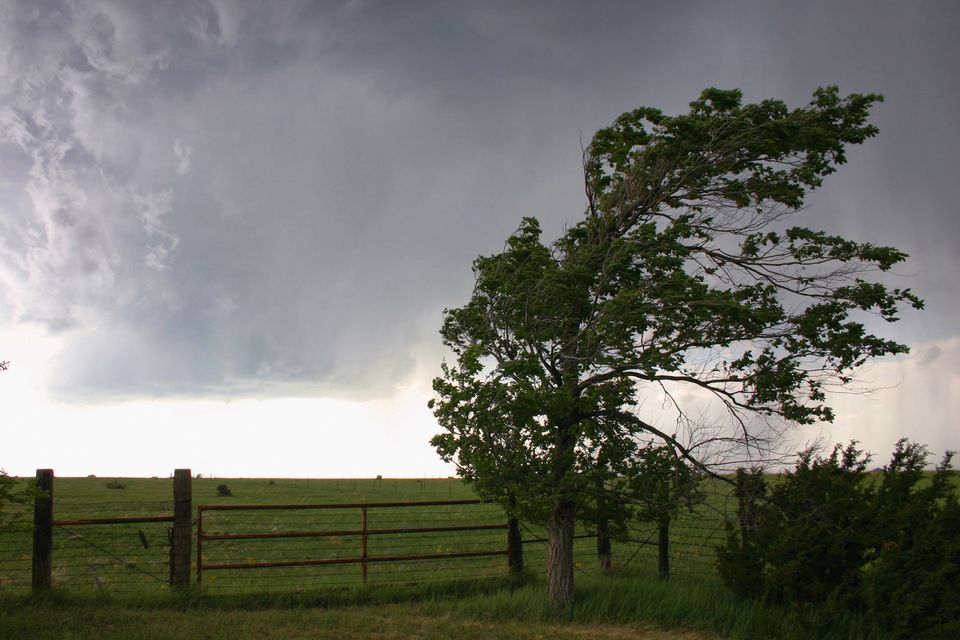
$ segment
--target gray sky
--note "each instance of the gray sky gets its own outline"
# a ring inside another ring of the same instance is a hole
[[[929,307],[889,328],[886,333],[916,347],[911,360],[884,364],[881,387],[892,367],[918,367],[935,387],[911,378],[930,398],[907,395],[903,374],[888,381],[900,389],[871,399],[873,416],[897,416],[875,449],[884,458],[897,435],[912,435],[939,448],[960,446],[946,410],[960,393],[957,281],[960,228],[955,202],[959,47],[955,37],[960,8],[955,2],[596,2],[145,2],[29,2],[0,1],[0,330],[0,359],[14,360],[8,380],[41,350],[44,365],[0,394],[32,384],[40,404],[109,410],[132,403],[227,402],[284,397],[376,402],[394,399],[405,384],[422,390],[424,404],[442,355],[437,334],[444,307],[461,305],[470,294],[472,258],[498,250],[524,214],[538,216],[551,237],[583,213],[580,144],[622,112],[645,104],[678,113],[707,86],[742,88],[748,101],[776,97],[800,107],[818,85],[839,84],[842,91],[881,92],[887,101],[874,109],[881,136],[850,152],[849,163],[815,193],[801,223],[906,250],[912,257],[895,284],[914,288]],[[852,429],[835,428],[837,438],[871,439],[862,409],[850,409]],[[14,444],[7,469],[38,465],[26,440]],[[418,413],[410,434],[425,451],[429,413]],[[31,427],[36,415],[24,407],[12,429]],[[111,428],[105,413],[95,423]]]

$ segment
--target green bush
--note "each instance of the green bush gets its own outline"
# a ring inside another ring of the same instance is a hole
[[[894,454],[894,460],[885,472],[877,497],[885,534],[875,562],[864,568],[864,590],[868,608],[880,624],[901,638],[960,638],[960,506],[950,467],[952,455],[948,452],[928,483],[923,482],[923,468],[927,455],[925,449],[901,442]]]
[[[814,456],[810,450],[801,454],[796,469],[773,482],[765,482],[758,471],[737,473],[738,523],[729,523],[727,543],[718,550],[718,568],[726,585],[741,596],[794,606],[798,611],[810,611],[812,606],[830,613],[850,612],[867,616],[896,637],[960,637],[960,595],[955,585],[960,584],[960,510],[956,487],[951,480],[951,454],[947,454],[931,478],[924,473],[928,452],[924,446],[901,440],[879,479],[866,472],[870,457],[852,443],[845,448],[837,447],[826,457]]]

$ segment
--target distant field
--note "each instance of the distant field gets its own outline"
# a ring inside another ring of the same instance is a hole
[[[168,591],[168,523],[125,525],[69,526],[54,527],[54,586],[75,593],[108,591],[113,593],[160,594]],[[508,574],[504,556],[370,564],[365,586],[359,564],[204,571],[202,593],[211,595],[285,591],[372,590],[383,587],[422,590],[455,583],[502,580]],[[472,490],[458,479],[245,479],[195,478],[192,486],[194,509],[199,505],[276,504],[347,504],[475,499]],[[168,478],[56,478],[54,493],[54,519],[71,519],[168,515],[172,510],[172,480]],[[252,563],[359,557],[361,537],[346,535],[333,537],[205,542],[203,554],[205,564]],[[326,530],[357,530],[360,526],[360,508],[313,511],[204,511],[205,533],[267,533]],[[725,501],[717,491],[697,513],[682,516],[671,531],[673,574],[715,577],[713,547],[722,540]],[[506,549],[505,530],[368,536],[369,557],[498,550]],[[506,519],[497,504],[369,509],[369,529],[502,524]],[[0,532],[0,591],[20,591],[29,588],[31,541],[27,530]],[[656,572],[655,526],[638,522],[630,543],[614,544],[614,564],[654,576]],[[541,527],[523,524],[525,566],[540,574],[545,566],[545,537]],[[593,573],[596,568],[594,539],[577,539],[574,554],[578,573]],[[219,495],[217,486],[226,484],[230,497]]]

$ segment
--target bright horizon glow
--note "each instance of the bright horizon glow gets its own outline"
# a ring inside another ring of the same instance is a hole
[[[327,397],[215,400],[160,399],[86,404],[60,403],[40,391],[56,356],[60,339],[33,328],[21,328],[0,334],[9,349],[10,370],[3,372],[0,387],[6,429],[3,465],[10,475],[32,476],[37,468],[52,468],[58,476],[168,477],[175,468],[188,468],[207,477],[344,478],[425,478],[454,476],[455,467],[440,460],[428,440],[440,429],[426,405],[431,396],[432,363],[419,362],[411,376],[396,388],[390,397],[364,401]],[[956,447],[955,432],[947,418],[960,412],[960,377],[950,366],[960,359],[960,339],[954,338],[915,348],[910,355],[871,363],[859,375],[863,383],[875,390],[863,395],[838,395],[831,398],[838,417],[833,424],[796,427],[791,433],[799,443],[814,441],[821,434],[830,443],[857,440],[874,455],[871,467],[885,464],[896,440],[904,435],[931,447],[930,463],[937,463],[945,448]]]
[[[53,468],[58,476],[83,476],[166,477],[176,468],[190,468],[193,473],[219,477],[445,477],[455,474],[454,466],[443,463],[427,443],[438,428],[425,404],[430,397],[429,376],[418,366],[409,380],[397,386],[390,398],[365,401],[330,398],[284,398],[216,400],[157,399],[90,404],[59,403],[40,391],[57,349],[58,339],[33,328],[4,332],[1,343],[12,345],[10,369],[4,373],[0,390],[6,427],[3,468],[12,475],[32,476],[36,468]]]

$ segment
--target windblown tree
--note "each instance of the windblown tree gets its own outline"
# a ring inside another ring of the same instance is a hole
[[[650,437],[665,443],[698,467],[703,461],[671,433],[659,426],[659,410],[644,409],[643,398],[672,389],[691,387],[722,401],[744,441],[752,439],[752,413],[802,424],[833,419],[826,395],[829,384],[849,384],[852,372],[870,358],[908,351],[905,345],[871,334],[863,323],[866,316],[894,322],[903,307],[923,307],[912,292],[889,287],[869,277],[906,259],[896,248],[866,244],[789,224],[812,191],[844,161],[847,145],[862,143],[878,132],[868,121],[870,107],[882,98],[874,94],[841,96],[836,86],[817,90],[810,105],[792,110],[778,99],[743,105],[740,91],[706,89],[685,115],[669,116],[649,107],[622,114],[610,127],[598,131],[584,152],[586,215],[553,243],[544,243],[537,219],[525,218],[500,253],[474,261],[475,289],[467,305],[446,311],[441,336],[456,357],[434,381],[435,398],[430,404],[443,430],[431,442],[483,496],[502,501],[513,514],[545,523],[548,533],[548,595],[560,609],[573,603],[573,536],[575,519],[595,510],[598,478],[611,482],[627,474]]]

